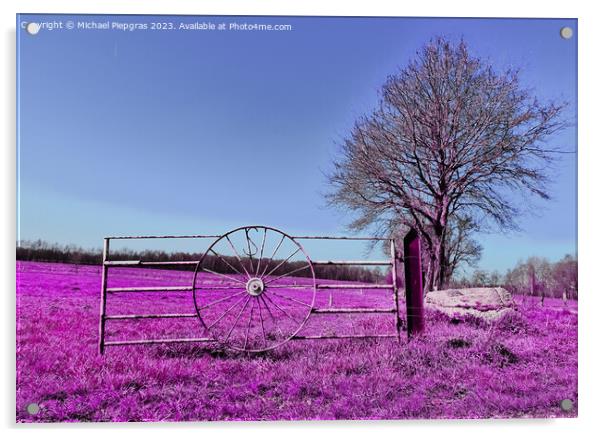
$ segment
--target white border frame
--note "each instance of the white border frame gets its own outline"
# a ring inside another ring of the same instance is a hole
[[[602,214],[599,191],[602,186],[602,157],[598,114],[601,101],[599,78],[601,70],[598,42],[602,41],[600,19],[595,10],[595,2],[558,1],[530,2],[523,0],[506,0],[495,3],[471,0],[402,2],[343,0],[306,0],[298,3],[270,0],[207,0],[194,2],[190,0],[90,0],[84,3],[71,0],[55,0],[51,2],[40,0],[5,1],[1,3],[3,66],[1,72],[4,101],[1,107],[3,143],[1,199],[7,213],[2,215],[2,247],[0,265],[3,280],[3,344],[0,350],[2,354],[2,426],[9,429],[9,435],[18,430],[27,434],[39,431],[50,436],[86,432],[92,436],[103,435],[108,431],[139,431],[154,435],[163,434],[167,429],[194,434],[211,432],[280,435],[283,431],[293,436],[316,432],[330,433],[337,430],[351,436],[373,431],[395,435],[414,433],[425,435],[482,435],[484,431],[490,436],[517,434],[574,435],[600,429],[600,374],[597,369],[602,358],[599,338],[602,302],[602,290],[598,290],[599,250],[602,245],[598,221]],[[19,13],[103,13],[235,15],[304,15],[478,17],[555,17],[579,19],[579,192],[579,229],[580,287],[579,342],[579,418],[547,420],[410,421],[318,422],[277,422],[114,424],[73,424],[29,425],[15,424],[15,276],[14,249],[16,229],[15,194],[16,190],[15,161],[15,15]]]

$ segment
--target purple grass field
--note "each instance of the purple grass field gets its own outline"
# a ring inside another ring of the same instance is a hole
[[[573,417],[577,416],[577,304],[571,301],[566,307],[560,300],[547,299],[543,308],[536,299],[516,298],[517,311],[490,325],[475,318],[453,319],[428,311],[425,335],[408,342],[403,332],[401,343],[394,339],[332,340],[294,340],[266,353],[252,354],[233,352],[211,343],[108,347],[104,357],[97,352],[101,267],[17,261],[17,384],[16,417],[18,422],[271,420]],[[107,320],[107,342],[128,339],[196,337],[208,336],[197,318],[180,319]],[[112,294],[108,297],[106,314],[195,313],[193,298],[190,292]],[[395,334],[394,315],[333,315],[313,314],[298,335],[335,334]],[[260,318],[258,305],[234,331],[234,342],[255,341],[259,347],[275,339],[268,336],[278,328],[283,339],[293,333],[296,324],[277,310]],[[121,268],[110,271],[109,287],[191,285],[192,272]],[[358,308],[365,307],[389,308],[394,304],[389,290],[333,290],[332,307]],[[295,319],[303,318],[303,291],[282,288],[282,297],[272,295],[273,301]],[[218,332],[227,331],[235,321],[235,311],[219,320],[209,314],[206,323],[214,323]],[[329,292],[318,289],[315,307],[329,308]],[[574,409],[568,413],[559,408],[562,399],[573,399]],[[30,416],[26,407],[31,403],[39,404],[40,412]],[[303,285],[308,279],[287,279],[289,285]]]

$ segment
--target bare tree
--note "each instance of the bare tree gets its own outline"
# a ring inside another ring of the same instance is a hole
[[[501,229],[518,228],[517,220],[527,202],[516,202],[516,193],[548,199],[546,169],[553,160],[554,150],[545,146],[544,141],[566,125],[560,118],[563,105],[554,103],[542,104],[528,90],[521,88],[517,71],[509,70],[499,73],[490,65],[470,55],[464,42],[455,45],[441,38],[436,38],[426,45],[406,67],[388,78],[381,91],[379,104],[372,114],[360,118],[341,145],[341,155],[329,177],[334,190],[327,195],[331,204],[355,212],[357,219],[350,224],[352,230],[372,229],[375,233],[392,235],[399,224],[417,230],[428,253],[425,289],[437,289],[450,278],[450,269],[457,269],[458,262],[453,261],[452,229],[461,217],[480,227],[496,225]]]
[[[520,260],[515,267],[507,270],[504,279],[504,287],[514,294],[521,294],[525,297],[530,289],[530,285],[531,273],[527,264]]]

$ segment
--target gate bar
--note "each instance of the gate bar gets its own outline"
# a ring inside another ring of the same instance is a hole
[[[106,288],[106,291],[110,293],[129,292],[148,292],[171,291],[193,291],[193,287],[189,286],[177,286],[175,287],[122,287]]]
[[[105,238],[112,240],[139,239],[167,239],[176,238],[185,239],[208,238],[219,238],[223,235],[163,235],[159,236],[147,235],[142,235],[138,236],[110,236]],[[313,239],[336,240],[345,240],[368,241],[387,241],[392,238],[376,237],[360,237],[330,236],[291,236],[292,239]]]
[[[198,261],[153,261],[131,260],[117,260],[115,261],[105,261],[104,265],[113,267],[120,266],[143,265],[194,265],[198,264]]]
[[[393,308],[381,308],[383,309],[375,308],[313,308],[311,313],[395,313],[397,309]]]
[[[150,314],[134,315],[136,314],[128,315],[113,315],[105,316],[105,320],[115,320],[136,319],[148,319],[171,318],[195,318],[199,316],[196,313],[192,314],[179,314],[173,313],[175,314]]]
[[[170,239],[174,238],[185,239],[189,239],[212,238],[220,238],[222,235],[168,235],[156,236],[148,235],[146,236],[110,236],[105,238],[108,239],[114,240],[145,239]]]
[[[391,261],[360,261],[362,260],[356,261],[310,261],[314,265],[367,265],[382,266],[391,265]]]
[[[207,342],[213,342],[216,340],[209,338],[174,338],[170,339],[151,339],[137,340],[115,341],[109,341],[105,342],[105,346],[111,346],[134,345],[152,344],[171,343],[184,343]]]
[[[358,339],[381,338],[397,338],[397,334],[372,334],[368,335],[331,335],[319,336],[321,335],[311,336],[297,335],[292,337],[292,339],[301,340],[329,339]]]
[[[315,288],[322,289],[393,289],[393,285],[389,284],[371,284],[361,285],[351,284],[347,285],[343,284],[317,284]]]
[[[367,241],[387,241],[391,238],[373,237],[356,237],[334,236],[293,236],[290,238],[297,239],[312,239],[335,240],[346,240]]]

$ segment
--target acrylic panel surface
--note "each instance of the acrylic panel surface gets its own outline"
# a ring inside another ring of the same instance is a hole
[[[17,422],[523,418],[574,417],[578,414],[577,371],[578,284],[577,279],[577,21],[573,19],[529,19],[58,15],[17,15]]]

